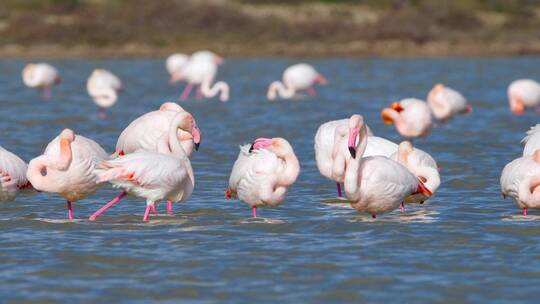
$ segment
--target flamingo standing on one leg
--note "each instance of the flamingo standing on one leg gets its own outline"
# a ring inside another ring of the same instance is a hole
[[[367,145],[367,133],[363,119],[349,123],[349,135],[347,143],[351,156],[346,166],[344,186],[346,195],[350,202],[352,207],[360,211],[370,213],[375,219],[376,215],[388,212],[398,208],[405,199],[412,194],[423,193],[430,195],[429,191],[408,169],[396,162],[386,157],[380,156],[362,157],[364,151]]]
[[[468,102],[463,95],[457,91],[451,88],[439,83],[434,86],[429,93],[427,101],[429,106],[431,109],[433,114],[437,119],[441,120],[445,120],[449,119],[458,114],[464,113],[468,113],[472,112],[472,107],[466,103]]]
[[[429,154],[417,148],[414,148],[409,141],[402,141],[399,146],[398,151],[393,154],[390,158],[398,162],[405,167],[422,182],[429,191],[430,191],[431,195],[426,195],[426,193],[420,193],[409,196],[404,201],[401,206],[403,212],[405,208],[405,204],[419,203],[422,204],[436,192],[441,183],[437,163]]]
[[[299,174],[300,168],[299,162],[291,146],[288,141],[282,138],[259,138],[250,145],[241,146],[239,155],[233,167],[229,180],[229,185],[225,194],[227,198],[236,197],[251,206],[253,217],[256,218],[256,214],[257,207],[274,207],[282,203],[286,196],[288,189],[296,180]]]
[[[431,112],[426,102],[418,99],[408,98],[400,101],[392,103],[390,107],[384,109],[381,113],[382,120],[386,124],[394,124],[398,132],[403,136],[407,138],[422,137],[427,136],[432,127],[432,119]]]
[[[531,155],[523,156],[514,160],[506,165],[502,171],[500,180],[501,192],[504,199],[508,196],[512,198],[518,207],[522,209],[522,214],[526,217],[528,209],[540,209],[540,149],[538,149]]]
[[[178,127],[193,133],[193,124],[190,113],[182,112],[177,114],[167,135],[163,136],[156,152],[140,151],[97,164],[95,172],[100,182],[107,181],[111,182],[115,188],[121,188],[126,193],[145,198],[147,202],[143,221],[148,221],[150,212],[154,210],[156,202],[165,199],[177,202],[187,200],[193,192],[195,181],[190,161],[176,137]],[[110,202],[93,214],[89,220],[94,220],[106,210],[118,202],[121,198]]]
[[[509,86],[508,89],[508,96],[510,108],[513,114],[520,115],[524,113],[527,107],[538,107],[540,104],[540,85],[537,81],[530,79],[521,79],[513,81]]]
[[[26,177],[27,165],[24,161],[14,154],[8,151],[0,146],[0,202],[13,201],[20,190],[32,188],[32,186],[28,181]]]
[[[62,80],[56,68],[49,64],[45,63],[30,63],[25,66],[22,72],[23,81],[26,86],[32,88],[39,88],[42,92],[42,97],[45,99],[50,99],[51,95],[51,88],[52,86],[60,84]]]
[[[118,77],[109,71],[102,69],[95,69],[91,74],[87,81],[87,93],[93,98],[94,102],[99,108],[99,115],[101,119],[106,118],[106,109],[112,106],[116,103],[119,93],[123,90],[122,83]]]
[[[76,135],[71,129],[64,129],[61,134],[50,142],[45,150],[44,154],[30,161],[27,173],[27,178],[36,190],[61,194],[67,201],[68,213],[69,219],[73,219],[72,206],[72,202],[83,199],[92,194],[98,189],[97,179],[93,172],[95,165],[98,163],[108,159],[107,153],[94,141],[80,135]]]
[[[293,97],[298,91],[306,90],[310,96],[316,96],[314,85],[322,85],[327,84],[327,80],[324,76],[317,72],[313,66],[305,63],[298,63],[287,68],[283,74],[283,82],[275,81],[271,83],[268,89],[267,96],[268,100],[275,100],[278,96],[284,99],[288,99]]]

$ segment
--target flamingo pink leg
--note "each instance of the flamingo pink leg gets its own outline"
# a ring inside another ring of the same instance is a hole
[[[252,212],[253,218],[257,218],[257,207],[255,206],[252,207]]]
[[[203,98],[203,96],[202,91],[200,86],[198,86],[196,92],[196,99],[198,100],[202,100]]]
[[[73,220],[72,203],[69,201],[67,201],[68,216],[70,220]]]
[[[523,208],[522,211],[523,216],[527,216],[527,208]]]
[[[121,194],[112,200],[102,207],[100,209],[90,216],[89,220],[92,221],[96,220],[100,215],[108,209],[113,206],[117,203],[127,195],[127,192],[122,192]]]
[[[167,214],[172,215],[173,215],[172,202],[173,201],[168,200],[167,203]]]
[[[403,201],[400,205],[400,210],[402,213],[405,212],[405,206]]]
[[[340,183],[336,183],[337,185],[337,187],[338,197],[342,197],[342,192]]]
[[[152,205],[151,208],[151,212],[152,214],[156,214],[156,210],[155,205]]]
[[[316,92],[314,88],[312,87],[310,87],[306,89],[306,91],[309,95],[313,97],[316,96]]]
[[[193,85],[192,83],[188,83],[185,88],[180,97],[180,100],[184,101],[187,100],[192,89]]]
[[[100,107],[99,110],[99,115],[100,119],[105,119],[107,116],[106,111],[105,109]]]
[[[149,222],[149,217],[150,211],[152,206],[151,205],[147,205],[143,219],[143,221],[147,222],[148,220]]]

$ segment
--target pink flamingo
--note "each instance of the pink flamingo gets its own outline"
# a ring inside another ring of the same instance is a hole
[[[232,197],[238,198],[252,207],[252,214],[255,219],[257,215],[257,207],[274,207],[282,203],[286,196],[288,189],[296,180],[299,174],[300,168],[299,162],[291,146],[288,141],[282,138],[259,138],[250,145],[241,146],[239,155],[230,174],[229,185],[226,191],[226,196],[229,200]]]
[[[27,165],[24,161],[14,154],[5,149],[0,146],[0,202],[13,201],[21,189],[31,189],[32,185],[28,181],[26,177]]]
[[[71,129],[64,129],[61,134],[50,142],[46,148],[44,154],[30,161],[28,166],[27,177],[36,190],[61,194],[67,201],[68,214],[69,219],[73,219],[72,202],[85,198],[94,193],[99,187],[96,176],[93,174],[94,166],[98,163],[108,159],[106,152],[94,141],[80,135],[76,135]]]
[[[106,118],[106,109],[112,106],[116,103],[119,94],[123,89],[122,83],[118,77],[109,71],[102,69],[95,69],[91,74],[87,81],[87,93],[93,98],[94,102],[99,108],[99,115],[101,119]]]
[[[403,136],[407,138],[422,137],[427,136],[432,127],[432,119],[431,112],[426,102],[418,99],[408,98],[397,102],[392,103],[390,107],[384,109],[381,113],[382,120],[386,124],[394,124],[398,132]]]
[[[195,181],[190,161],[176,137],[178,127],[193,133],[193,121],[190,114],[186,112],[180,112],[175,117],[167,135],[162,143],[158,145],[157,152],[151,151],[140,151],[97,164],[95,172],[101,182],[108,181],[112,183],[115,188],[120,188],[125,190],[119,197],[108,203],[93,214],[89,220],[94,220],[119,201],[128,193],[146,199],[147,205],[143,220],[148,222],[150,211],[154,211],[156,202],[165,199],[176,202],[187,200],[193,192]]]
[[[536,81],[532,79],[521,79],[513,81],[509,86],[508,89],[508,96],[510,108],[513,114],[520,115],[524,113],[527,107],[538,107],[540,104],[540,84]]]
[[[284,99],[292,98],[297,92],[306,90],[309,95],[315,96],[316,92],[313,86],[318,84],[323,85],[328,83],[327,79],[322,75],[316,71],[314,67],[305,63],[298,63],[287,68],[283,74],[283,82],[277,81],[272,82],[268,88],[267,97],[270,100],[275,100],[278,95]]]
[[[25,66],[22,72],[23,81],[26,86],[32,88],[36,88],[41,89],[42,93],[42,97],[45,99],[50,99],[51,95],[51,88],[52,86],[60,84],[62,80],[56,68],[49,64],[45,63],[30,63]]]
[[[464,113],[468,113],[472,112],[472,107],[466,103],[468,102],[463,95],[457,91],[451,88],[439,83],[434,86],[429,93],[427,101],[429,106],[431,109],[433,114],[437,119],[441,120],[445,120],[449,119],[458,114]]]
[[[171,55],[166,59],[166,67],[168,74],[169,72],[170,78],[169,83],[172,84],[176,82],[174,78],[175,73],[176,74],[181,74],[183,69],[186,65],[189,59],[189,56],[185,54],[180,53],[176,53]]]
[[[362,157],[367,145],[367,132],[363,119],[359,119],[355,124],[349,124],[348,148],[351,156],[346,166],[344,186],[346,196],[351,203],[352,207],[360,211],[370,213],[374,219],[379,214],[385,213],[398,208],[405,199],[412,194],[423,193],[427,195],[432,195],[429,191],[408,169],[396,162],[386,157],[378,156]]]
[[[538,149],[532,153],[534,154],[520,157],[507,164],[502,171],[500,181],[501,191],[503,198],[510,196],[522,211],[523,216],[527,216],[527,209],[540,209],[540,149]]]

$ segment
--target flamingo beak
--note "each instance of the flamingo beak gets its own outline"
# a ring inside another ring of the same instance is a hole
[[[418,181],[418,187],[415,193],[412,194],[422,194],[429,197],[433,195],[432,193],[424,184],[419,178]]]
[[[232,195],[231,191],[229,187],[228,186],[225,192],[225,196],[227,199],[231,199]]]
[[[254,149],[259,149],[269,147],[271,144],[272,146],[272,139],[266,138],[257,138],[252,144],[249,150],[250,154]]]
[[[359,128],[351,128],[349,131],[348,148],[351,156],[354,160],[356,157],[356,143],[359,133]]]
[[[397,112],[398,112],[398,113],[403,111],[404,109],[400,104],[399,102],[393,102],[390,107],[391,108]]]
[[[215,63],[218,65],[222,65],[224,62],[224,58],[216,55],[214,61],[215,59]]]
[[[389,125],[393,124],[394,121],[393,120],[391,114],[390,114],[393,109],[387,108],[385,108],[381,113],[381,119],[382,119],[384,124]]]
[[[319,74],[315,79],[315,81],[317,84],[324,85],[328,84],[328,80],[323,75]]]
[[[197,123],[193,120],[192,134],[194,146],[196,151],[198,151],[200,145],[201,139],[201,134],[200,130],[196,124]]]

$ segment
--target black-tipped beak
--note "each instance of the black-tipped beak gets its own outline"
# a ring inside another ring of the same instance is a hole
[[[249,152],[250,154],[254,149],[254,145],[253,143],[250,147]]]
[[[356,157],[356,149],[353,147],[349,147],[349,150],[350,154],[354,160]]]
[[[420,201],[420,204],[424,204],[424,201]]]
[[[199,149],[200,143],[194,143],[195,149],[197,152]]]

